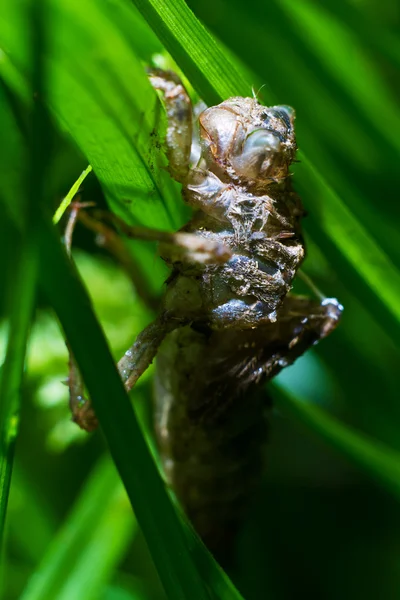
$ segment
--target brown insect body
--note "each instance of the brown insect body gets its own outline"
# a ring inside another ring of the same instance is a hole
[[[266,421],[263,414],[266,408],[266,397],[264,391],[255,385],[241,384],[238,358],[234,351],[229,354],[224,347],[228,337],[234,345],[232,349],[239,348],[235,333],[225,337],[219,332],[198,332],[188,325],[167,336],[160,349],[157,361],[155,388],[155,420],[158,445],[166,479],[174,491],[193,525],[209,549],[222,563],[229,557],[237,529],[243,518],[249,501],[262,473],[262,446],[266,436]]]
[[[202,153],[198,166],[188,172],[182,182],[184,200],[198,210],[184,230],[206,239],[217,241],[231,250],[231,258],[222,264],[203,264],[177,260],[167,247],[161,250],[162,257],[174,267],[166,292],[164,311],[169,318],[184,319],[191,323],[168,334],[160,347],[157,360],[155,424],[159,448],[166,477],[195,527],[209,548],[221,559],[225,557],[262,472],[262,447],[266,437],[265,412],[268,404],[265,392],[260,384],[273,376],[336,326],[342,308],[333,300],[324,303],[288,295],[294,276],[304,257],[304,245],[300,230],[300,221],[303,211],[300,200],[291,187],[289,166],[295,156],[294,111],[287,107],[264,108],[253,98],[232,98],[200,114]]]

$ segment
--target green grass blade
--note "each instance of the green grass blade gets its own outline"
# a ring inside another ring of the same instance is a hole
[[[14,448],[18,430],[22,380],[27,342],[33,310],[36,286],[37,268],[37,252],[30,239],[23,244],[15,269],[14,279],[10,296],[10,306],[8,340],[6,355],[1,374],[0,395],[1,400],[0,421],[0,541],[3,537],[4,524],[11,478]]]
[[[0,116],[2,127],[2,134],[7,142],[0,145],[0,167],[1,197],[4,203],[5,209],[13,222],[18,226],[22,228],[24,223],[24,214],[26,187],[26,174],[27,154],[26,141],[18,125],[11,101],[9,91],[0,79]]]
[[[381,443],[345,425],[322,409],[304,400],[295,397],[288,391],[283,392],[275,387],[274,398],[278,407],[282,408],[286,412],[315,432],[333,447],[343,453],[371,477],[384,487],[395,497],[400,501],[400,453],[395,451]]]
[[[18,456],[13,468],[10,494],[9,509],[7,515],[7,535],[13,546],[17,548],[19,553],[23,560],[33,565],[37,563],[39,557],[43,556],[57,529],[57,520],[53,504],[42,494],[43,490],[38,489],[37,483],[31,473],[21,465]],[[17,500],[24,497],[29,498],[30,502],[21,503]],[[23,439],[21,433],[19,439]],[[30,535],[26,536],[28,530]]]
[[[96,600],[127,547],[136,525],[122,485],[112,464],[107,460],[101,460],[92,473],[70,514],[59,532],[50,545],[44,558],[20,597],[24,600],[67,600],[71,598],[85,598],[85,600]]]
[[[65,212],[79,190],[81,185],[86,178],[88,174],[93,170],[90,164],[81,174],[75,182],[65,197],[60,204],[55,213],[53,217],[53,223],[56,224],[59,222]]]
[[[188,523],[184,528],[188,546],[189,547],[198,569],[203,579],[211,584],[214,600],[243,600],[242,596],[228,576],[216,561],[206,547],[202,542],[193,528]]]
[[[40,225],[40,239],[41,281],[43,289],[56,312],[60,320],[89,390],[94,406],[113,458],[123,481],[137,518],[145,536],[155,564],[168,597],[175,599],[186,598],[205,599],[208,595],[188,553],[180,524],[159,476],[112,358],[103,334],[92,311],[87,295],[75,274],[50,224],[43,220]]]
[[[364,52],[358,41],[355,33],[343,22],[331,15],[324,7],[305,0],[294,3],[289,0],[279,0],[280,5],[284,8],[289,18],[293,20],[300,34],[304,40],[321,60],[340,86],[352,97],[370,122],[370,126],[377,129],[392,146],[394,151],[400,151],[400,120],[397,103],[370,58]],[[378,118],[384,106],[385,118]]]
[[[21,214],[17,214],[10,206],[14,199],[7,193],[4,199],[4,209],[21,225],[23,233],[18,241],[15,272],[10,279],[10,295],[8,343],[5,360],[2,371],[0,394],[1,399],[0,426],[0,541],[3,539],[4,526],[11,476],[15,443],[18,430],[21,387],[25,360],[26,348],[33,311],[35,296],[38,266],[37,234],[36,227],[37,203],[43,199],[46,166],[48,157],[47,135],[42,129],[46,124],[46,112],[42,103],[43,78],[42,57],[44,43],[43,6],[41,1],[35,5],[29,5],[29,13],[32,23],[32,37],[30,41],[32,50],[32,74],[31,89],[37,93],[39,98],[33,105],[31,116],[31,132],[29,152],[30,168],[30,178],[25,181],[25,189],[21,188],[21,194],[25,191],[25,197],[18,202]],[[12,135],[15,142],[14,151],[21,156],[19,145],[21,137],[17,135]],[[9,122],[12,128],[17,132],[17,124]]]
[[[221,60],[221,51],[215,40],[199,22],[183,0],[175,0],[168,2],[161,0],[132,0],[139,10],[185,74],[195,86],[200,96],[210,105],[220,102],[222,98],[226,98],[235,95],[249,95],[252,87],[228,60]]]
[[[299,190],[307,197],[307,201],[312,211],[313,226],[318,226],[334,244],[351,265],[362,277],[385,306],[387,311],[391,316],[390,323],[400,330],[400,305],[399,301],[400,279],[400,271],[391,261],[375,240],[312,164],[301,152],[301,167],[296,174],[299,184]]]

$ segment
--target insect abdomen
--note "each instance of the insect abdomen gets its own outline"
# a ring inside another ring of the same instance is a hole
[[[266,436],[266,426],[264,417],[265,391],[252,385],[246,389],[241,389],[239,380],[231,377],[232,363],[223,351],[224,343],[220,334],[196,331],[187,326],[168,335],[162,345],[157,359],[155,425],[160,453],[166,477],[193,525],[207,546],[221,562],[226,561],[233,547],[233,539],[262,473],[262,445]]]

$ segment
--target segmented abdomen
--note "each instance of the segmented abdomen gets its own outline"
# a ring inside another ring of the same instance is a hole
[[[247,378],[243,378],[240,369],[248,367],[249,344],[240,350],[240,333],[228,332],[195,331],[189,325],[170,333],[161,346],[157,361],[155,405],[155,425],[160,453],[166,477],[193,525],[207,546],[221,562],[226,562],[233,547],[233,539],[262,473],[262,445],[266,436],[266,425],[264,414],[266,403],[265,391]]]

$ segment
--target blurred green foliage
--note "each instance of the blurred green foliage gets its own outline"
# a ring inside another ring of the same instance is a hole
[[[400,549],[399,495],[400,469],[399,337],[400,327],[399,173],[400,119],[399,114],[400,8],[393,0],[364,0],[320,3],[310,0],[248,0],[188,0],[188,4],[221,46],[215,45],[178,0],[109,0],[105,1],[47,0],[44,24],[47,37],[44,59],[45,92],[52,119],[46,132],[53,147],[44,184],[48,217],[89,162],[95,170],[82,185],[81,199],[109,206],[128,221],[173,230],[188,218],[176,185],[165,172],[165,157],[157,150],[165,129],[165,117],[146,78],[144,67],[154,61],[179,65],[195,91],[208,102],[236,93],[251,94],[251,84],[266,104],[289,104],[296,108],[300,163],[295,166],[295,182],[310,216],[303,222],[309,249],[305,270],[326,294],[339,298],[345,308],[343,320],[335,334],[280,375],[272,392],[277,401],[271,416],[266,476],[237,544],[237,564],[230,576],[246,600],[308,598],[333,600],[337,598],[398,598]],[[83,435],[69,420],[66,389],[61,383],[67,376],[67,352],[47,297],[41,292],[31,336],[22,396],[22,413],[8,507],[2,570],[2,595],[8,599],[160,599],[166,597],[118,477],[108,458],[101,434]],[[32,48],[28,1],[2,0],[0,30],[0,117],[3,137],[0,146],[0,265],[5,291],[1,296],[0,356],[5,355],[9,331],[7,321],[14,274],[18,271],[29,164],[29,137],[32,108],[30,87]],[[96,245],[90,233],[76,229],[74,259],[93,300],[95,310],[117,359],[152,316],[121,269]],[[152,245],[129,242],[128,247],[154,293],[161,293],[166,272]],[[218,574],[199,545],[191,553],[214,598],[234,598],[236,593]],[[133,395],[144,430],[149,437],[151,372],[147,373]],[[149,498],[156,511],[159,499]]]

